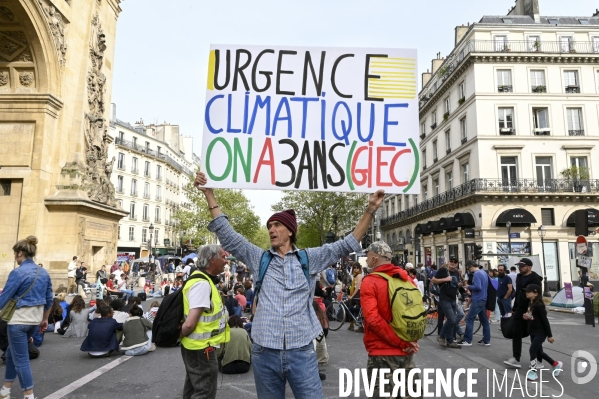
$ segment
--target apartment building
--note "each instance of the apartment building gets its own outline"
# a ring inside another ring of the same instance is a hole
[[[184,136],[179,133],[179,126],[167,124],[155,125],[144,125],[143,121],[139,121],[132,125],[116,118],[116,107],[113,103],[113,115],[110,125],[110,134],[114,140],[109,150],[109,159],[113,158],[114,162],[111,180],[115,187],[117,200],[122,209],[129,211],[129,215],[120,220],[118,228],[118,252],[131,254],[137,257],[147,256],[150,249],[153,254],[174,253],[180,246],[181,233],[177,228],[176,212],[179,207],[192,208],[186,195],[185,186],[189,183],[200,163],[200,159],[193,151],[193,138]]]
[[[457,256],[462,263],[473,256],[475,245],[482,245],[484,256],[481,262],[493,268],[507,259],[501,253],[534,254],[545,260],[544,270],[551,289],[578,279],[574,247],[574,211],[587,208],[590,230],[599,227],[599,52],[599,11],[589,17],[540,16],[538,0],[519,0],[507,16],[485,16],[477,23],[457,27],[455,31],[455,47],[447,57],[432,60],[431,70],[423,73],[420,105],[421,195],[389,195],[385,200],[381,228],[383,235],[397,254],[414,262],[443,264],[451,256]],[[599,281],[599,245],[596,235],[589,238],[591,260],[590,281]]]

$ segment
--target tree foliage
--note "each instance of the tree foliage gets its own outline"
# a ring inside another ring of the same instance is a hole
[[[308,191],[285,191],[281,200],[272,206],[273,211],[279,212],[286,209],[294,209],[297,216],[298,223],[301,227],[298,233],[298,246],[305,247],[322,245],[325,241],[325,236],[328,231],[332,231],[341,236],[346,230],[352,230],[363,213],[367,200],[367,196],[363,194]],[[335,231],[334,218],[335,214],[337,218],[337,231]],[[308,237],[303,238],[301,233],[307,233]]]
[[[212,234],[206,229],[212,219],[207,204],[204,194],[195,188],[192,181],[185,188],[187,196],[191,203],[191,210],[180,208],[176,213],[176,217],[179,221],[177,228],[182,236],[187,240],[190,238],[195,246],[199,246],[212,241]],[[227,216],[232,227],[240,234],[249,239],[253,239],[256,234],[260,229],[260,218],[253,212],[253,207],[250,202],[241,190],[223,189],[214,189],[215,196],[220,208]]]
[[[266,226],[262,226],[261,228],[257,230],[252,239],[248,240],[257,246],[261,248],[266,250],[270,248],[271,247],[269,234],[267,229]]]

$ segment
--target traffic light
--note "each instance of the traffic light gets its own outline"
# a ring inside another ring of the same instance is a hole
[[[474,257],[476,260],[480,260],[483,256],[482,255],[483,248],[482,245],[475,245],[474,252]]]

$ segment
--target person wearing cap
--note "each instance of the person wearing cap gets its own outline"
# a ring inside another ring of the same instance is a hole
[[[419,342],[406,342],[399,337],[390,325],[392,318],[392,311],[389,299],[388,284],[386,279],[371,272],[384,273],[390,276],[398,275],[405,281],[409,281],[416,286],[406,270],[391,264],[392,252],[388,244],[382,241],[376,241],[371,244],[366,251],[366,261],[370,274],[363,279],[361,291],[361,298],[364,321],[364,344],[368,354],[367,367],[368,375],[372,375],[373,369],[387,369],[386,377],[390,380],[395,370],[404,369],[406,375],[416,366],[413,360],[413,355],[419,351]],[[379,398],[380,390],[379,385],[380,379],[376,378],[374,384],[374,398]]]
[[[531,284],[542,286],[542,277],[532,270],[533,265],[531,260],[527,258],[522,258],[516,265],[519,270],[519,274],[517,275],[515,287],[516,287],[515,301],[512,309],[514,325],[512,344],[512,357],[503,363],[514,368],[521,368],[520,360],[522,349],[522,338],[527,332],[527,323],[523,316],[528,310],[529,300],[527,299],[525,289]]]
[[[466,330],[463,339],[457,344],[461,346],[471,346],[472,344],[474,322],[476,317],[480,320],[483,330],[483,339],[477,342],[481,346],[490,346],[491,335],[490,334],[490,324],[488,319],[486,306],[489,282],[489,275],[483,270],[479,269],[477,264],[469,264],[469,271],[473,273],[472,284],[465,286],[472,294],[472,300],[466,318]]]
[[[524,290],[527,298],[530,302],[529,309],[522,317],[528,322],[528,332],[531,338],[531,344],[529,351],[531,360],[527,376],[527,380],[534,381],[538,380],[537,370],[543,368],[542,359],[546,360],[551,365],[553,374],[556,378],[563,369],[563,363],[560,361],[556,361],[543,351],[542,345],[545,340],[553,344],[554,340],[552,333],[545,306],[541,295],[542,291],[541,286],[534,284],[530,284]]]
[[[269,251],[272,258],[262,281],[258,304],[252,326],[252,361],[257,394],[259,398],[285,398],[285,387],[288,382],[296,398],[323,399],[322,387],[318,371],[317,360],[312,341],[323,331],[312,306],[312,296],[318,274],[327,267],[353,252],[362,251],[359,241],[363,238],[384,198],[384,190],[379,190],[370,196],[364,213],[353,232],[341,240],[315,248],[306,249],[309,279],[307,279],[299,259],[299,252],[295,244],[297,240],[297,222],[294,210],[287,210],[273,214],[267,221],[271,247]],[[204,186],[209,182],[204,173],[198,172],[193,185],[205,194],[212,220],[208,226],[208,230],[215,233],[223,247],[248,266],[252,276],[258,278],[261,259],[265,251],[251,243],[231,227],[226,216],[222,213],[212,189]]]

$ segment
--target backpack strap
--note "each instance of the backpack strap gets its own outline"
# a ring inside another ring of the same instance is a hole
[[[182,291],[184,286],[190,281],[193,279],[202,279],[208,281],[210,284],[209,278],[201,272],[196,273],[198,274],[193,274],[189,276],[187,280],[184,281],[182,286],[180,289],[180,291]],[[212,288],[210,291],[210,300],[212,303]]]
[[[265,250],[262,255],[260,262],[258,279],[255,284],[254,293],[254,300],[252,306],[252,313],[255,313],[255,309],[257,305],[258,301],[258,296],[261,289],[262,283],[269,265],[273,258],[273,254],[268,250]],[[308,283],[308,287],[310,288],[310,281],[309,264],[307,252],[305,249],[298,251],[295,253],[300,263],[300,264]]]

